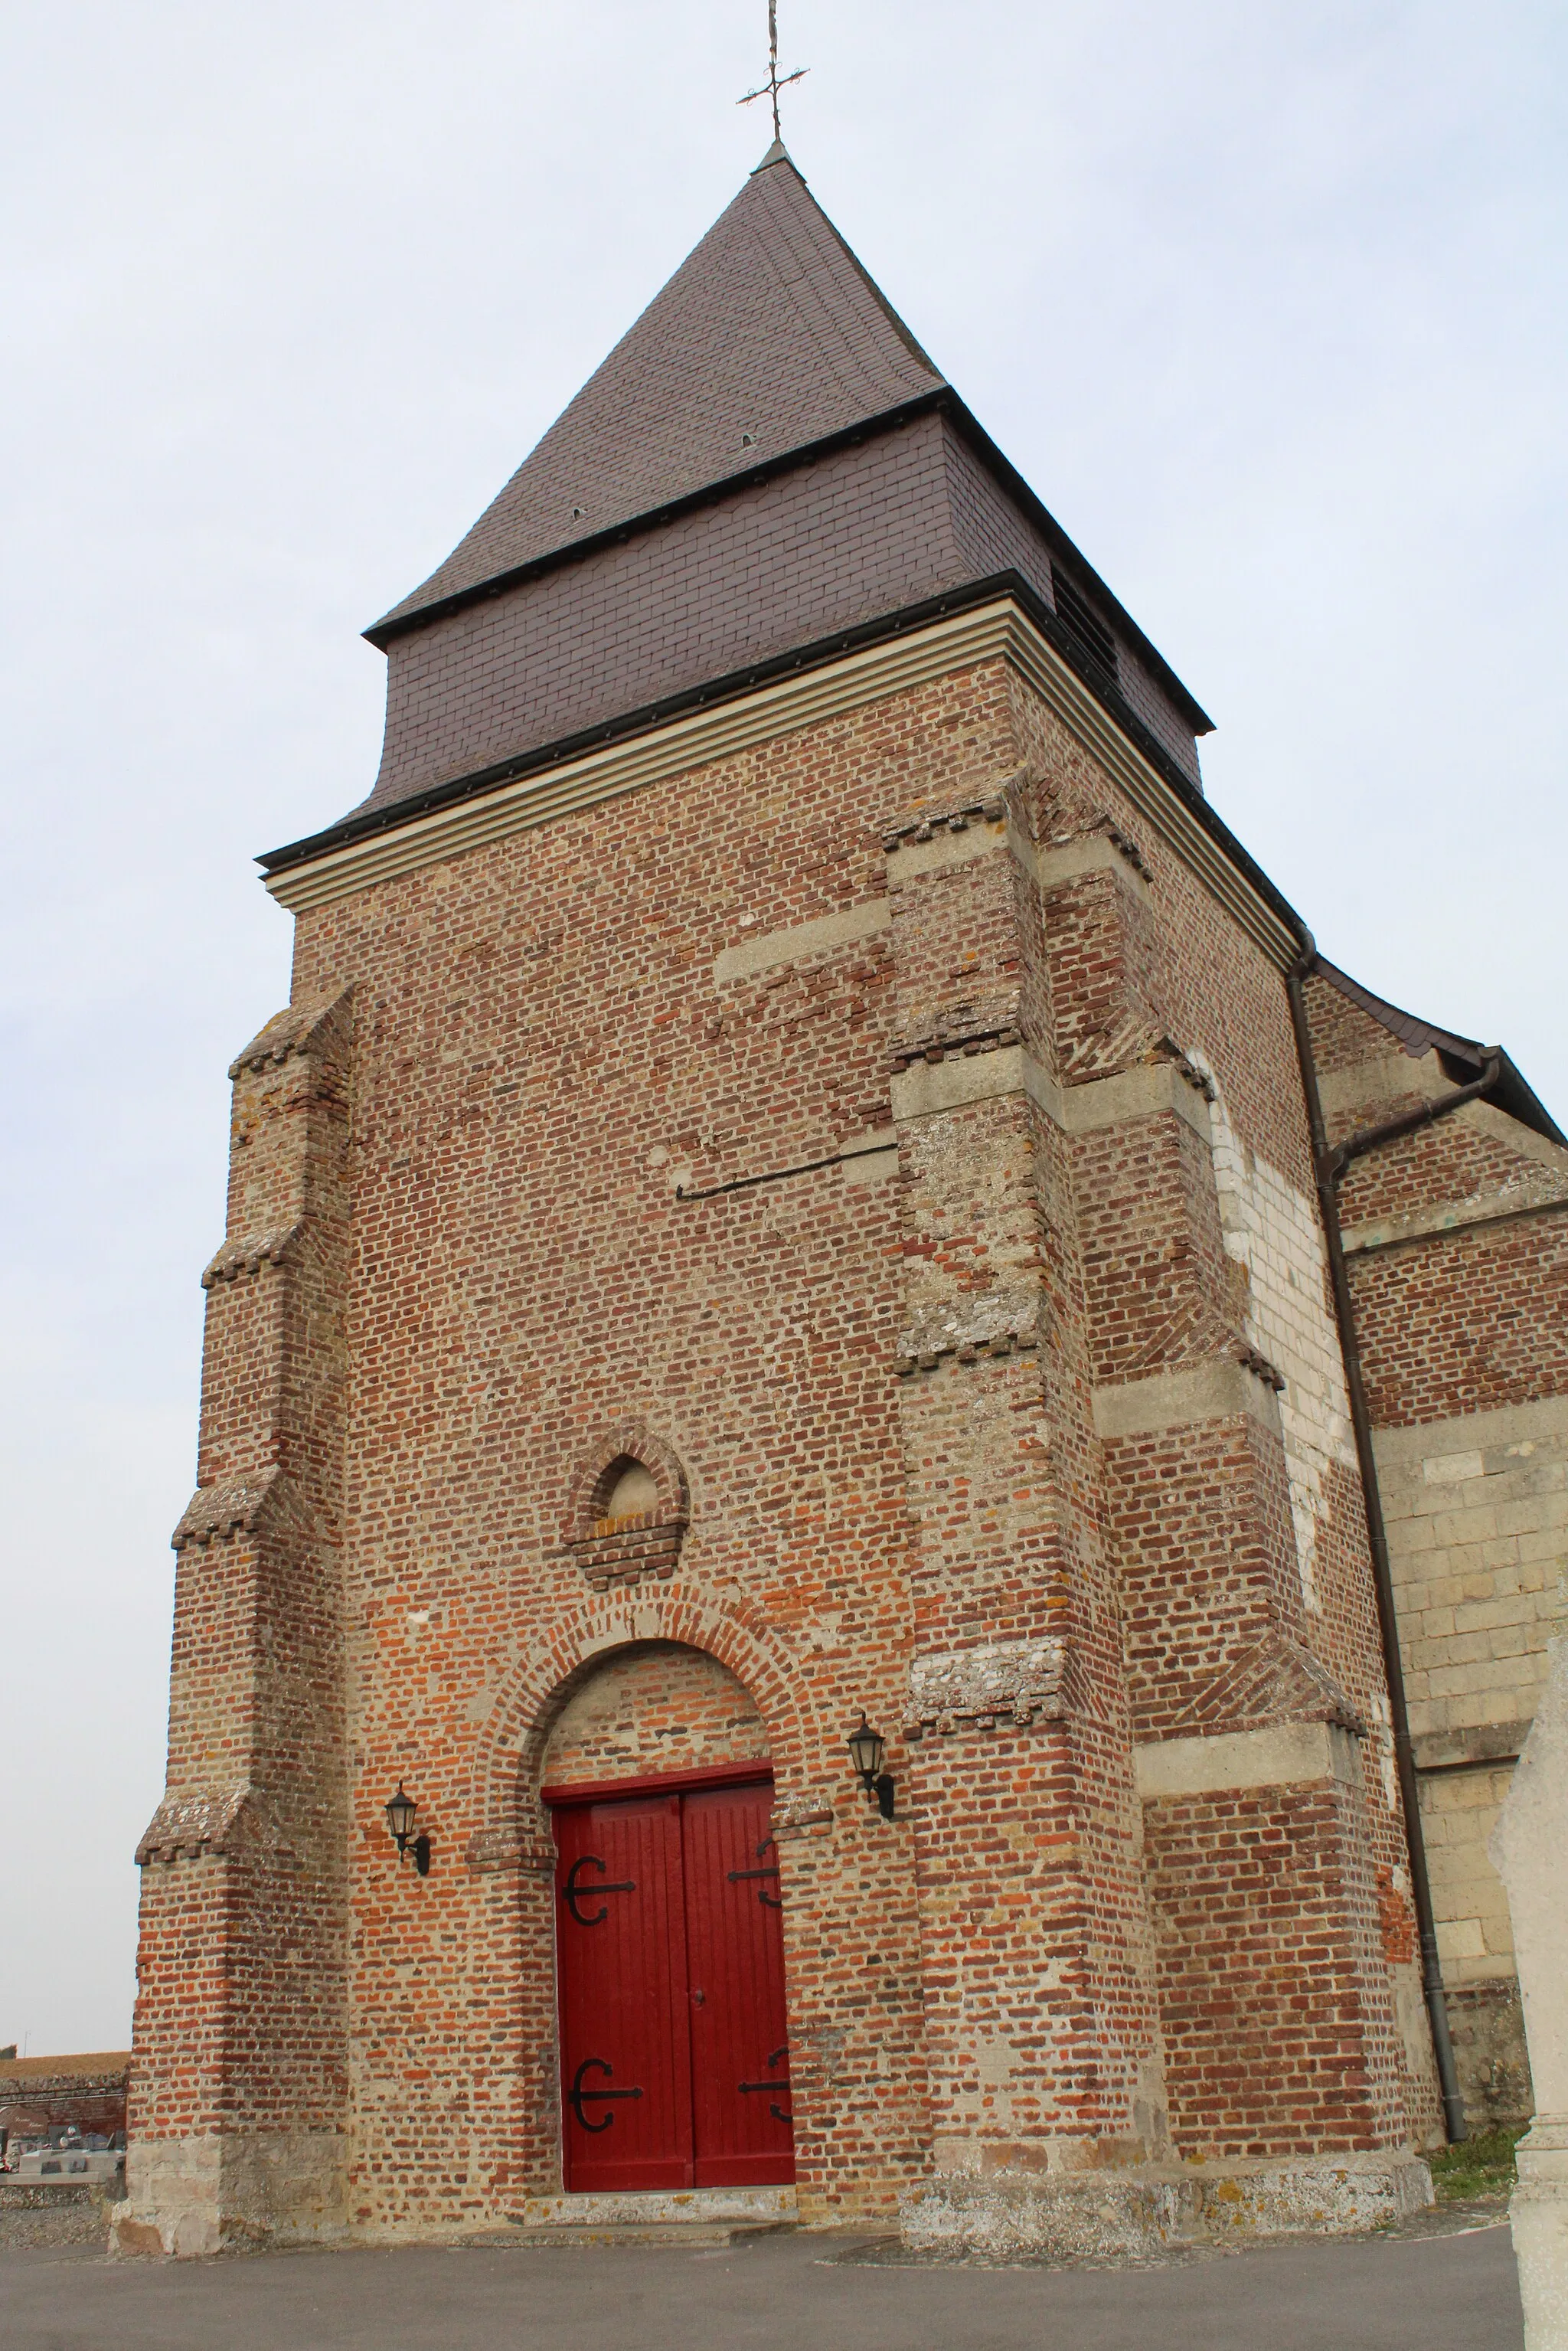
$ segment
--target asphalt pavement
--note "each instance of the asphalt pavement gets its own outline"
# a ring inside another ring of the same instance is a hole
[[[84,2246],[0,2252],[0,2351],[1026,2351],[1061,2345],[1064,2351],[1523,2351],[1520,2309],[1507,2222],[1489,2213],[1431,2231],[1346,2240],[1294,2239],[1126,2269],[956,2266],[913,2262],[888,2244],[803,2233],[752,2239],[726,2248],[407,2248],[261,2254],[190,2262],[117,2262]]]

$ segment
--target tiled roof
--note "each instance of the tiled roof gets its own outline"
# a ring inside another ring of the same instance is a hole
[[[1410,1057],[1419,1060],[1435,1050],[1456,1084],[1469,1083],[1479,1076],[1495,1052],[1500,1068],[1485,1097],[1515,1119],[1560,1145],[1568,1145],[1568,1140],[1505,1050],[1447,1030],[1392,1005],[1320,956],[1315,966],[1320,975],[1388,1031]]]
[[[1379,997],[1321,956],[1316,966],[1321,975],[1388,1031],[1410,1057],[1420,1059],[1434,1049],[1454,1059],[1471,1063],[1478,1072],[1485,1064],[1488,1050],[1476,1040],[1458,1036],[1405,1011]]]
[[[943,388],[944,380],[826,218],[782,147],[775,146],[718,220],[549,431],[484,515],[437,571],[376,624],[378,630],[555,552]]]
[[[445,563],[366,634],[389,655],[387,724],[381,769],[370,799],[327,830],[265,855],[267,870],[298,863],[450,797],[480,791],[667,721],[693,705],[750,691],[778,664],[819,664],[945,612],[952,597],[1014,596],[1138,747],[1184,791],[1202,795],[1196,738],[1211,722],[928,359],[838,235],[778,145]],[[1115,656],[1084,664],[1082,633],[1059,622],[1057,594],[1063,573]]]

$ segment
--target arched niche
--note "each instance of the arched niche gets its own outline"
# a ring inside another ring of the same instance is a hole
[[[625,1422],[608,1433],[578,1466],[563,1541],[594,1591],[635,1586],[645,1579],[667,1580],[674,1573],[689,1518],[688,1487],[684,1469],[673,1448],[642,1423]]]

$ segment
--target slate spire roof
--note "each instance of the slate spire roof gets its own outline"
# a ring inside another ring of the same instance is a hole
[[[944,388],[945,380],[822,213],[781,143],[776,142],[734,200],[555,423],[478,521],[431,578],[376,622],[372,634],[542,558]]]

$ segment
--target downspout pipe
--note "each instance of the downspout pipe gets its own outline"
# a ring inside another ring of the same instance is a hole
[[[1420,1948],[1422,1984],[1429,2022],[1448,2140],[1458,2144],[1469,2136],[1453,2051],[1438,1951],[1405,1683],[1388,1543],[1381,1499],[1358,1334],[1344,1255],[1337,1191],[1346,1167],[1367,1152],[1420,1128],[1478,1098],[1496,1079],[1501,1060],[1493,1055],[1483,1078],[1400,1118],[1360,1131],[1334,1148],[1328,1142],[1303,990],[1319,957],[1310,934],[1302,933],[1302,954],[1285,977],[1308,1113],[1314,1170],[1364,1499],[1399,1790],[1405,1821],[1412,1898]]]

